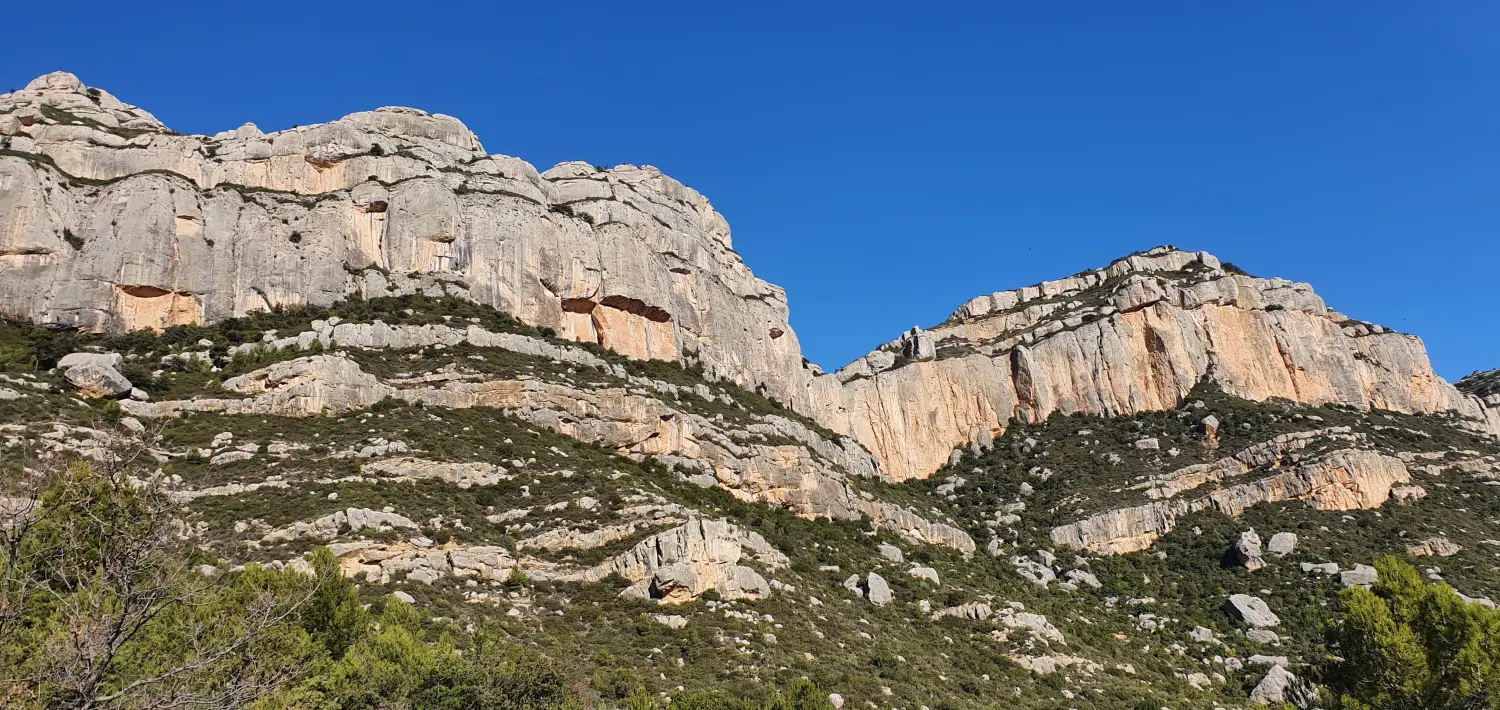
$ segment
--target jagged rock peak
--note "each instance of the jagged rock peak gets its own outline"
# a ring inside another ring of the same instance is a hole
[[[0,112],[10,116],[0,119],[0,136],[13,135],[23,126],[45,123],[88,126],[102,131],[119,133],[138,132],[170,132],[156,117],[141,108],[121,102],[115,96],[101,89],[85,86],[73,73],[58,71],[37,77],[21,89],[0,95]]]
[[[1500,405],[1500,368],[1484,371],[1476,371],[1456,382],[1456,386],[1461,392],[1488,400],[1492,399],[1494,404]]]
[[[1134,253],[1115,260],[1105,267],[1082,272],[1066,278],[1042,282],[1025,287],[978,296],[966,302],[949,316],[949,321],[962,320],[982,317],[991,313],[1008,311],[1023,303],[1036,300],[1072,296],[1106,285],[1112,279],[1118,279],[1132,274],[1194,271],[1212,273],[1223,273],[1224,269],[1218,257],[1203,251],[1182,251],[1170,245],[1161,245],[1145,251]]]

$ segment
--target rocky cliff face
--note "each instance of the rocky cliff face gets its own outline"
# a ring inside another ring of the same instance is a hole
[[[829,402],[826,388],[816,390],[816,414],[834,428],[851,434],[878,456],[886,472],[898,479],[925,476],[947,461],[955,446],[988,443],[1013,417],[1036,422],[1055,412],[1111,415],[1170,409],[1204,376],[1231,394],[1256,401],[1276,397],[1307,404],[1336,403],[1410,413],[1456,411],[1499,433],[1493,408],[1479,397],[1461,392],[1434,374],[1419,338],[1348,318],[1328,308],[1307,284],[1230,272],[1211,254],[1160,247],[1075,276],[971,299],[935,329],[915,329],[836,372],[841,387]]]
[[[1012,420],[1039,421],[1054,412],[1115,414],[1172,408],[1200,378],[1211,377],[1234,395],[1418,412],[1457,411],[1500,433],[1495,394],[1461,393],[1433,373],[1419,339],[1347,318],[1327,308],[1308,285],[1233,273],[1208,254],[1160,247],[1072,277],[974,298],[932,330],[915,329],[830,376],[804,364],[782,290],[755,277],[732,249],[728,225],[703,196],[646,165],[602,169],[572,161],[541,172],[520,159],[486,153],[475,135],[455,118],[394,106],[266,135],[251,124],[212,136],[175,134],[149,113],[56,72],[0,97],[0,315],[95,331],[123,331],[219,320],[260,310],[418,292],[456,296],[493,306],[532,324],[636,358],[700,364],[707,375],[762,392],[867,447],[882,474],[898,479],[924,477],[946,462],[955,446],[986,443]]]
[[[1500,369],[1485,371],[1476,371],[1455,383],[1456,388],[1464,394],[1477,399],[1482,404],[1489,428],[1493,431],[1500,432]]]
[[[635,358],[696,359],[711,374],[789,400],[803,366],[782,290],[755,277],[732,249],[728,225],[703,196],[647,165],[599,169],[583,163],[564,163],[542,172],[514,157],[486,154],[476,136],[455,118],[394,106],[268,134],[251,125],[211,136],[175,134],[150,114],[62,72],[43,76],[0,101],[0,314],[42,323],[114,332],[218,320],[260,309],[333,302],[351,295],[454,294],[493,306],[574,339],[598,343]]]

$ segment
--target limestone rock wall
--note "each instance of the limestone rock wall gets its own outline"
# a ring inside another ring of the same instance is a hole
[[[1052,543],[1074,549],[1109,554],[1135,552],[1148,548],[1155,540],[1175,528],[1177,517],[1212,508],[1232,517],[1257,504],[1298,501],[1320,510],[1346,510],[1376,508],[1392,497],[1393,489],[1412,480],[1401,459],[1362,449],[1339,449],[1306,461],[1280,459],[1298,448],[1301,437],[1291,437],[1262,445],[1211,464],[1190,467],[1166,476],[1166,481],[1176,484],[1164,487],[1157,481],[1150,490],[1150,496],[1163,499],[1142,505],[1111,510],[1051,530]],[[1261,477],[1251,481],[1221,486],[1199,497],[1177,496],[1201,485],[1220,482],[1233,475],[1249,473],[1269,449],[1276,457]]]
[[[117,332],[215,320],[279,306],[327,304],[353,294],[448,293],[486,303],[569,337],[599,343],[633,357],[700,361],[709,373],[789,402],[807,377],[782,290],[755,277],[732,249],[728,225],[703,196],[647,165],[599,169],[584,163],[564,163],[542,173],[518,158],[486,154],[475,135],[455,118],[394,106],[350,115],[331,122],[265,134],[251,124],[211,136],[174,134],[150,114],[58,72],[0,97],[0,314],[43,323]]]
[[[916,329],[838,371],[839,390],[811,387],[815,416],[835,430],[851,434],[875,454],[886,473],[898,479],[924,477],[946,462],[954,446],[990,440],[1013,417],[1036,422],[1055,412],[1112,415],[1173,408],[1202,377],[1209,377],[1233,395],[1255,400],[1279,397],[1307,404],[1337,403],[1407,412],[1457,411],[1499,434],[1496,415],[1475,396],[1462,394],[1434,373],[1419,338],[1349,319],[1327,308],[1307,284],[1228,273],[1212,255],[1160,247],[1078,276],[970,300],[942,324],[929,330]]]
[[[1500,432],[1500,405],[1456,390],[1433,374],[1419,339],[1334,314],[1305,284],[1228,273],[1212,255],[1160,247],[1072,277],[973,298],[935,329],[912,331],[829,376],[804,363],[782,290],[755,277],[732,249],[729,226],[702,195],[649,166],[598,167],[571,161],[540,172],[519,158],[487,154],[476,137],[456,118],[393,106],[268,134],[250,124],[211,136],[175,134],[149,113],[57,72],[0,97],[0,315],[54,325],[118,331],[211,321],[278,306],[325,305],[351,295],[450,294],[495,306],[533,324],[634,357],[698,362],[709,376],[761,391],[868,447],[884,473],[898,479],[929,475],[959,444],[987,441],[1013,417],[1037,420],[1057,411],[1114,414],[1171,407],[1204,375],[1244,398],[1284,397],[1306,403],[1336,402],[1412,412],[1459,411],[1490,431]]]

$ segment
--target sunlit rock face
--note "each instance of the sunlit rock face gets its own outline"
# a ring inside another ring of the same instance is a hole
[[[61,72],[40,77],[0,102],[0,315],[85,330],[125,331],[213,321],[280,306],[325,305],[355,295],[447,294],[491,305],[568,339],[598,344],[630,357],[701,365],[706,375],[764,393],[868,448],[883,475],[898,479],[926,476],[945,462],[955,446],[987,442],[1013,418],[1034,421],[1059,411],[1116,414],[1173,407],[1204,376],[1234,395],[1418,412],[1456,411],[1500,432],[1494,394],[1463,394],[1434,374],[1419,339],[1333,313],[1306,284],[1237,274],[1209,254],[1159,247],[1065,279],[975,297],[932,330],[915,329],[830,376],[803,361],[782,290],[755,277],[732,248],[728,225],[703,196],[650,166],[563,163],[541,172],[518,158],[489,154],[458,118],[393,106],[268,134],[250,124],[211,136],[175,134],[149,113]]]
[[[1037,422],[1056,412],[1113,415],[1174,408],[1201,378],[1210,378],[1231,394],[1256,401],[1277,397],[1308,404],[1336,403],[1404,412],[1458,411],[1493,432],[1500,432],[1494,412],[1479,396],[1463,394],[1433,372],[1420,338],[1348,318],[1328,308],[1306,283],[1257,278],[1228,270],[1211,254],[1159,247],[1065,279],[978,297],[961,306],[946,322],[928,330],[916,329],[837,371],[838,391],[814,388],[815,416],[859,440],[881,461],[885,472],[898,479],[926,476],[946,462],[955,446],[991,440],[1013,418]]]
[[[600,169],[584,163],[564,163],[542,173],[518,158],[486,154],[476,136],[456,118],[396,106],[352,114],[331,122],[265,134],[251,124],[211,136],[175,134],[150,114],[58,72],[0,99],[0,313],[48,324],[117,331],[214,321],[259,309],[333,302],[351,295],[452,294],[501,308],[532,324],[636,358],[698,362],[707,372],[789,402],[806,377],[782,290],[755,277],[732,249],[728,225],[703,196],[647,165]]]

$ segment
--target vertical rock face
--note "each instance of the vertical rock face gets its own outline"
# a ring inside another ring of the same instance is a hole
[[[1173,408],[1201,378],[1209,377],[1230,394],[1256,401],[1276,397],[1309,404],[1335,403],[1408,412],[1456,411],[1499,433],[1494,414],[1478,396],[1464,394],[1434,374],[1419,338],[1348,318],[1327,308],[1309,285],[1230,272],[1211,254],[1159,247],[1073,277],[972,299],[938,327],[910,333],[837,371],[838,392],[815,389],[815,415],[867,445],[894,478],[923,477],[943,464],[955,446],[980,441],[1002,430],[1012,417],[1036,422],[1055,412],[1112,415]],[[935,343],[931,351],[910,344],[916,334]]]
[[[899,479],[929,475],[960,445],[987,442],[1014,417],[1035,421],[1056,412],[1122,413],[1170,408],[1205,375],[1234,395],[1421,412],[1455,410],[1500,433],[1500,395],[1477,387],[1464,394],[1434,375],[1419,339],[1333,313],[1307,285],[1228,271],[1212,255],[1160,247],[1072,277],[976,297],[935,328],[917,328],[829,376],[804,363],[782,290],[755,277],[732,249],[728,225],[703,196],[648,165],[605,168],[570,161],[540,172],[520,159],[486,153],[475,135],[454,117],[392,106],[331,121],[267,134],[250,124],[211,136],[175,134],[149,113],[60,71],[0,97],[0,316],[90,330],[160,329],[286,306],[325,305],[352,295],[447,294],[489,304],[567,338],[599,344],[634,358],[698,363],[708,375],[763,392],[870,449],[884,474]]]
[[[520,159],[485,153],[478,139],[456,118],[392,106],[267,135],[252,125],[210,136],[175,134],[152,115],[58,72],[0,97],[0,314],[41,323],[117,331],[214,321],[258,309],[333,302],[349,295],[452,294],[498,307],[528,322],[641,359],[696,360],[710,373],[790,402],[807,379],[782,290],[755,277],[732,249],[728,225],[702,195],[646,165],[603,168],[568,162],[541,173]]]

